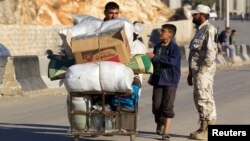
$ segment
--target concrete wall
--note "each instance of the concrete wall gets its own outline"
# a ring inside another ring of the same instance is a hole
[[[30,25],[0,25],[0,32],[1,34],[0,39],[0,43],[6,47],[10,52],[12,56],[33,55],[44,55],[46,54],[46,50],[49,49],[53,50],[55,52],[59,52],[59,45],[61,44],[61,40],[59,34],[58,36],[58,31],[63,28],[66,28],[62,26],[50,26],[44,27],[46,26]]]
[[[48,26],[26,25],[0,25],[0,34],[1,32],[0,41],[0,93],[4,95],[12,95],[21,94],[26,91],[31,91],[39,89],[55,88],[59,87],[59,81],[51,81],[47,78],[48,66],[49,59],[47,57],[46,51],[49,49],[53,51],[57,55],[60,51],[62,43],[61,37],[58,35],[58,31],[68,27],[62,26]]]
[[[145,25],[145,27],[141,35],[143,39],[145,45],[147,46],[149,43],[150,36],[153,30],[156,29],[160,29],[162,25],[167,23],[174,24],[177,28],[177,32],[175,38],[176,38],[176,42],[180,45],[184,45],[189,44],[194,34],[194,30],[192,20],[179,20],[181,21],[170,22],[162,23],[158,23],[151,25]]]

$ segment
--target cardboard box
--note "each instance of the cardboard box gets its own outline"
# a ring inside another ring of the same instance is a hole
[[[78,37],[72,38],[71,43],[71,45],[72,51],[75,57],[76,61],[77,64],[90,62],[101,61],[111,61],[120,62],[126,65],[129,61],[130,57],[129,45],[128,47],[127,39],[125,33],[124,28],[104,33],[99,35],[100,36],[84,37]]]

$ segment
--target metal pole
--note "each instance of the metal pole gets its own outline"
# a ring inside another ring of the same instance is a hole
[[[222,8],[223,8],[222,4],[222,0],[219,0],[219,16],[220,20],[221,20],[223,16],[222,15]]]
[[[226,11],[225,17],[226,17],[225,23],[225,27],[230,27],[229,22],[230,18],[229,13],[229,0],[225,0],[226,9],[225,7]]]

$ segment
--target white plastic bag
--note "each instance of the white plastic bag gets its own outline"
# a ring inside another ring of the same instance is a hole
[[[74,65],[69,68],[68,69],[65,78],[64,83],[66,87],[66,89],[70,92],[74,92],[93,91],[100,91],[101,89],[99,78],[99,67],[97,63],[87,63],[85,64],[80,64]]]
[[[73,17],[76,22],[80,22],[79,23],[69,28],[68,27],[67,40],[68,44],[70,44],[71,38],[73,38],[79,36],[84,37],[93,36],[97,36],[100,34],[117,29],[125,28],[125,32],[128,42],[129,46],[131,47],[133,43],[133,33],[135,32],[134,27],[134,25],[128,20],[124,18],[119,18],[107,21],[104,21],[101,19],[96,18],[91,16],[85,15],[76,15]]]
[[[81,19],[78,21],[81,21],[77,24],[68,29],[69,34],[73,35],[72,36],[72,37],[81,36],[85,36],[94,35],[98,33],[99,32],[98,30],[101,26],[103,22],[103,20],[90,16],[85,15],[81,15]],[[78,17],[80,16],[79,14]]]
[[[67,71],[66,76],[64,82],[66,89],[70,92],[76,92],[93,91],[97,91],[118,92],[131,92],[132,90],[131,84],[132,84],[133,79],[134,75],[132,70],[125,65],[120,63],[108,61],[102,61],[98,62],[92,62],[84,64],[79,64],[71,66]]]
[[[135,42],[134,40],[131,48],[130,53],[130,54],[134,55],[139,54],[146,54],[148,52],[144,44],[139,40],[135,40]]]

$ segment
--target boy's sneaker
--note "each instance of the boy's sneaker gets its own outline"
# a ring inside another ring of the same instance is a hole
[[[162,140],[166,141],[170,141],[170,137],[169,134],[162,134]]]
[[[156,130],[156,134],[161,135],[162,135],[163,131],[163,125],[157,124]]]

